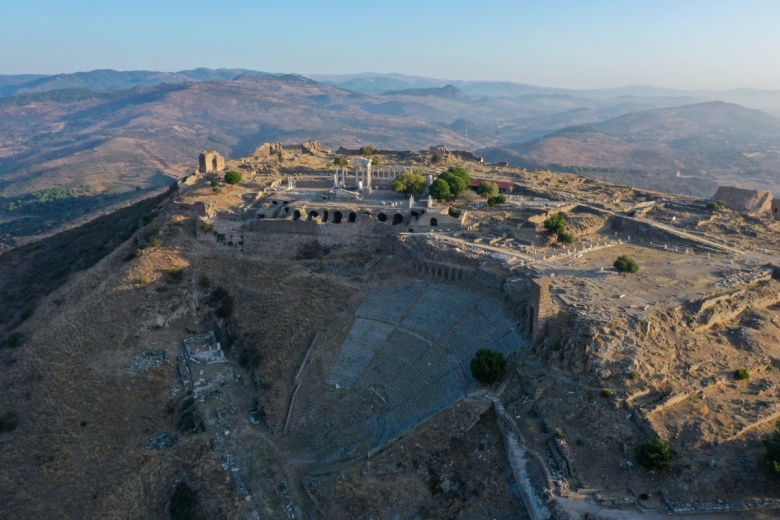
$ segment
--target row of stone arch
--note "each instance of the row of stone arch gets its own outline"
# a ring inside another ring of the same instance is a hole
[[[327,210],[318,211],[316,210],[310,210],[305,214],[296,208],[293,213],[293,221],[302,220],[337,224],[344,222],[345,214],[341,211],[333,211],[332,213]],[[390,221],[391,225],[397,225],[404,224],[404,215],[400,213],[394,213],[390,219],[387,214],[381,212],[376,215],[379,222],[386,222]],[[346,222],[353,223],[357,221],[357,212],[351,211],[346,216]],[[434,227],[438,226],[438,218],[432,217],[429,222],[430,226]],[[414,217],[415,221],[419,221],[420,215],[413,211],[410,218]],[[363,212],[369,215],[371,213]]]
[[[310,210],[305,214],[305,221],[319,221],[323,223],[343,223],[345,216],[342,211],[333,211],[332,213],[327,210],[322,210],[322,212],[315,210]],[[353,211],[348,213],[346,216],[346,222],[353,223],[357,221],[357,213]],[[304,216],[297,208],[293,213],[293,220],[301,220]]]
[[[457,281],[466,280],[470,278],[470,271],[458,267],[434,264],[430,264],[426,262],[419,262],[416,267],[417,273],[435,277],[442,280]]]

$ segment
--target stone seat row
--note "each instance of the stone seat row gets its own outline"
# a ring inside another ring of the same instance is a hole
[[[466,386],[466,381],[462,371],[453,370],[446,377],[437,382],[423,387],[420,391],[385,414],[377,422],[377,430],[372,447],[379,447],[448,406],[464,395]]]

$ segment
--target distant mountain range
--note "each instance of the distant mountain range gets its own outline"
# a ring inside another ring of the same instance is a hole
[[[174,83],[182,83],[221,80],[228,81],[241,75],[248,76],[263,76],[269,73],[241,69],[216,69],[198,68],[198,69],[175,72],[141,71],[118,71],[107,69],[67,74],[41,75],[0,76],[0,96],[5,97],[21,94],[35,93],[77,88],[101,91],[107,91],[126,90],[138,87]]]
[[[719,102],[708,102],[680,107],[655,109],[630,113],[598,123],[563,128],[533,141],[487,148],[477,151],[491,161],[506,161],[514,165],[534,168],[545,167],[597,176],[642,187],[695,195],[705,195],[714,191],[718,184],[728,183],[757,188],[780,189],[780,120],[760,111],[746,109],[734,104]]]
[[[780,194],[780,120],[766,113],[712,99],[712,93],[693,93],[643,87],[591,91],[555,89],[502,82],[459,82],[398,75],[317,76],[313,78],[238,69],[197,69],[172,73],[146,71],[120,72],[108,70],[58,75],[0,76],[0,141],[0,236],[8,229],[3,220],[25,218],[31,232],[38,232],[34,217],[4,213],[2,208],[25,197],[48,197],[49,190],[72,189],[93,199],[103,197],[109,201],[161,187],[194,169],[200,150],[213,147],[229,157],[242,157],[265,141],[300,142],[314,138],[330,148],[368,146],[396,149],[423,149],[432,144],[445,144],[451,148],[476,150],[490,162],[508,162],[516,166],[555,168],[648,188],[710,196],[718,183],[767,188]],[[761,91],[732,91],[724,93],[764,103],[778,102],[777,93]]]

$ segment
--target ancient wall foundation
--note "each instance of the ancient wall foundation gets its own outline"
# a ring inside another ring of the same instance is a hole
[[[720,186],[713,197],[713,200],[722,200],[728,209],[752,213],[765,211],[769,211],[773,204],[772,194],[765,190],[751,190],[733,187]]]

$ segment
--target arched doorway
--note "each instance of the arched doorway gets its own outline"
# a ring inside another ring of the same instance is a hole
[[[310,210],[308,214],[308,219],[306,220],[310,221],[315,220],[318,216],[319,218],[319,214],[317,211],[313,210]]]
[[[321,221],[324,223],[327,223],[329,215],[327,210],[323,210],[322,219]]]
[[[348,222],[352,223],[356,222],[356,213],[354,212],[350,212],[348,216]]]
[[[379,213],[377,217],[378,221],[381,222],[386,222],[387,220],[387,215],[383,213]]]
[[[301,218],[301,214],[299,210],[296,209],[293,214],[293,220],[298,220]]]
[[[333,216],[332,223],[336,224],[341,223],[342,217],[342,213],[339,211],[335,211],[333,214]]]
[[[403,222],[403,215],[398,213],[393,216],[392,225],[402,224]]]
[[[434,217],[430,219],[430,226],[438,226],[438,222],[437,218]]]

